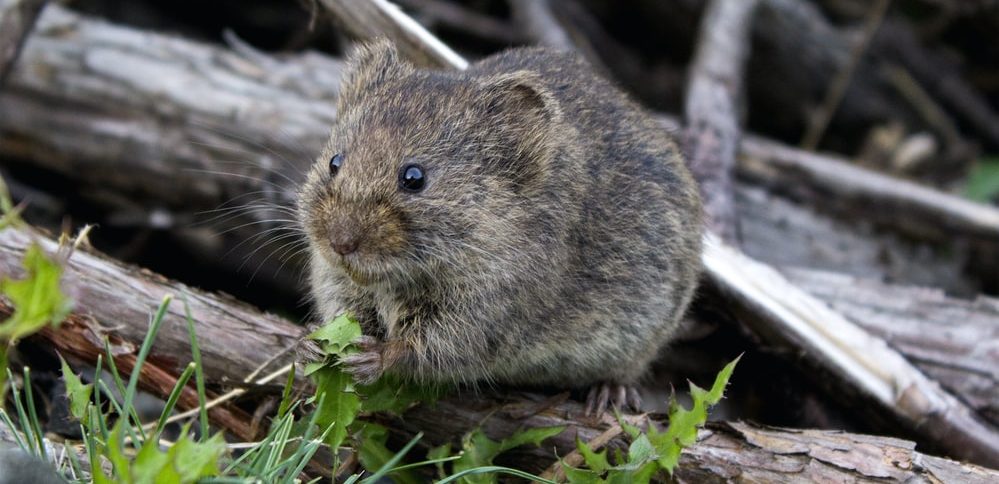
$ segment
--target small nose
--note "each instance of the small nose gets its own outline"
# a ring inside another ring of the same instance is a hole
[[[344,235],[334,236],[331,243],[334,251],[342,256],[345,256],[356,251],[360,243],[360,241],[358,237],[345,234]]]

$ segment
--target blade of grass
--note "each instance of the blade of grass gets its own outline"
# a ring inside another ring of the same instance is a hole
[[[9,368],[6,368],[7,379],[17,413],[18,419],[21,424],[21,429],[24,434],[29,444],[28,449],[31,455],[39,455],[35,447],[37,440],[33,428],[28,424],[29,420],[22,401],[20,397],[20,392],[14,379],[13,374]]]
[[[107,385],[102,383],[100,386],[105,389],[109,400],[116,408],[121,418],[126,419],[126,423],[130,419],[135,426],[139,426],[143,436],[143,440],[139,441],[135,433],[132,429],[133,425],[128,425],[129,436],[133,443],[139,443],[145,440],[144,429],[141,429],[141,422],[133,406],[125,407],[119,403],[114,394]],[[124,382],[121,378],[110,346],[110,342],[106,336],[104,339],[105,351],[108,358],[108,368],[119,394],[125,396],[126,388]],[[104,382],[102,378],[95,381]],[[123,411],[127,409],[127,414]],[[133,368],[133,372],[137,371]]]
[[[0,419],[6,427],[11,428],[15,441],[19,448],[26,452],[30,452],[29,444],[22,439],[21,436],[22,432],[17,431],[18,427],[16,427],[5,410],[0,407]]]
[[[395,465],[397,465],[404,457],[416,444],[423,436],[423,432],[419,433],[397,453],[377,471],[372,475],[363,481],[365,483],[376,483],[382,477],[389,473]]]
[[[153,343],[158,333],[168,308],[173,298],[172,295],[165,295],[156,313],[152,319],[149,329],[141,346],[131,373],[124,397],[123,408],[134,411],[133,402],[137,389],[138,382],[142,367],[151,349]],[[144,431],[141,427],[141,422],[136,418],[134,424],[139,428],[139,432],[143,434],[143,441],[145,437]]]
[[[437,484],[446,484],[457,480],[468,475],[486,474],[488,473],[507,474],[522,478],[534,482],[538,482],[546,484],[558,484],[554,481],[542,478],[526,472],[511,468],[499,466],[484,466],[459,472],[437,482]]]
[[[178,378],[177,382],[167,400],[153,433],[152,434],[153,438],[157,438],[161,433],[166,424],[168,419],[184,389],[189,379],[195,371],[195,363],[189,363],[182,374]]]
[[[190,339],[193,360],[196,368],[195,376],[199,405],[199,418],[200,440],[208,439],[209,431],[209,425],[206,404],[207,399],[206,397],[204,373],[202,363],[200,349],[198,343],[193,319],[186,293],[182,297],[184,305],[187,327]]]
[[[44,433],[42,432],[40,423],[38,419],[37,412],[34,404],[33,393],[30,374],[30,368],[26,366],[23,369],[23,386],[30,419],[28,422],[32,428],[37,439],[38,451],[38,455],[44,461],[48,461],[47,451],[45,447],[44,438]]]

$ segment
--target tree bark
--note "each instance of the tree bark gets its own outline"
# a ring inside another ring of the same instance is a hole
[[[707,227],[728,243],[739,245],[733,186],[734,170],[741,131],[738,113],[741,104],[743,68],[748,55],[749,35],[757,0],[711,0],[708,5],[701,26],[686,92],[684,145],[690,168],[699,182],[704,205]]]
[[[915,444],[901,439],[853,434],[836,431],[780,429],[738,422],[711,422],[699,434],[697,443],[684,451],[674,477],[680,482],[875,482],[887,479],[899,482],[952,482],[987,483],[999,477],[998,471],[926,455],[915,451]],[[421,406],[407,412],[404,418],[391,420],[391,427],[408,429],[411,434],[421,430],[431,443],[453,442],[454,437],[475,428],[480,428],[492,438],[502,438],[521,428],[566,425],[567,430],[537,448],[515,450],[508,458],[536,472],[551,465],[551,448],[562,457],[576,448],[575,439],[590,441],[602,433],[612,422],[590,423],[578,419],[582,411],[582,406],[571,401],[521,419],[520,412],[525,404],[520,400],[505,404],[490,397],[467,396],[459,401],[454,398],[439,402],[434,406]],[[624,439],[619,436],[610,442],[609,447],[626,448]]]

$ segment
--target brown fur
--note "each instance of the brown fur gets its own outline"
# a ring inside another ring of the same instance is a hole
[[[439,382],[491,382],[582,387],[601,382],[634,384],[678,325],[696,287],[700,263],[701,209],[696,187],[675,144],[644,111],[575,56],[538,49],[514,49],[480,61],[463,72],[421,71],[400,60],[391,43],[381,41],[361,47],[351,56],[330,140],[300,192],[299,216],[310,242],[312,295],[324,319],[347,310],[360,320],[367,338],[361,354],[346,361],[356,376],[369,381],[386,371],[417,380]],[[426,168],[427,185],[421,193],[402,192],[396,184],[400,167],[415,161]],[[341,258],[330,245],[337,236],[360,240],[357,251]],[[329,159],[342,152],[344,161],[336,177],[329,176]]]

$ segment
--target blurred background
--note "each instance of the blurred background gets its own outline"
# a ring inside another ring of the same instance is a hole
[[[298,321],[306,317],[299,244],[290,213],[298,180],[320,150],[330,123],[350,27],[331,20],[320,3],[269,0],[78,1],[50,3],[24,48],[19,63],[0,91],[0,172],[31,223],[55,232],[97,224],[89,239],[98,250],[203,289],[222,291]],[[903,348],[922,333],[952,321],[983,322],[984,333],[970,332],[970,342],[995,336],[999,286],[999,222],[993,207],[999,200],[999,2],[993,0],[761,0],[752,21],[737,111],[744,130],[734,188],[739,240],[744,253],[781,269],[792,281],[851,316],[897,318],[907,323],[879,333]],[[680,137],[691,64],[698,46],[706,0],[471,0],[398,0],[399,6],[470,61],[512,46],[543,44],[577,51],[651,110]],[[894,432],[891,423],[859,419],[854,410],[826,399],[814,374],[786,365],[797,357],[768,348],[734,325],[708,294],[696,306],[688,332],[660,365],[672,382],[709,377],[721,363],[752,347],[735,380],[728,418],[750,418],[769,424]],[[962,396],[994,423],[999,421],[995,371],[954,368],[953,360],[936,362],[916,345],[907,354],[935,378],[961,387]],[[953,376],[966,370],[975,376],[957,381]],[[953,355],[969,352],[955,344]]]

